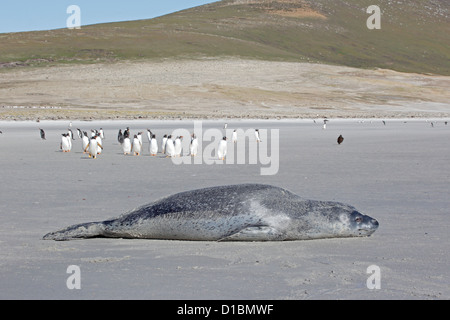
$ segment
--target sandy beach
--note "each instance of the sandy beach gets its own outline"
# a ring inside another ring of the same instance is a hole
[[[326,117],[331,118],[359,118],[450,117],[450,77],[442,76],[404,73],[381,69],[365,70],[347,67],[307,63],[275,62],[225,58],[213,59],[144,61],[69,65],[56,65],[45,68],[16,68],[0,70],[0,120],[58,120],[62,119],[85,120],[114,119],[218,119],[222,118],[239,119],[269,119]]]
[[[72,121],[72,130],[105,129],[104,151],[95,161],[81,152],[81,139],[75,137],[72,153],[63,153],[59,148],[61,134],[67,131],[70,121],[0,121],[0,169],[2,180],[0,188],[0,299],[449,299],[449,237],[450,125],[445,124],[446,118],[432,119],[386,119],[386,125],[379,119],[330,119],[325,131],[320,120],[226,120],[229,128],[279,130],[279,169],[275,175],[261,175],[262,164],[176,164],[162,155],[151,157],[148,152],[148,140],[144,136],[144,155],[137,157],[123,155],[116,138],[118,130],[130,127],[132,134],[149,128],[160,138],[178,128],[193,129],[193,120],[168,120]],[[77,223],[103,220],[118,216],[136,207],[174,193],[205,187],[250,182],[271,184],[285,188],[306,198],[344,202],[377,219],[381,226],[371,237],[282,242],[205,242],[115,239],[95,239],[61,242],[42,240],[44,234]],[[68,289],[66,282],[69,276],[66,269],[73,264],[80,268],[81,289]],[[380,269],[380,289],[369,289],[367,268],[374,265]],[[203,129],[223,129],[225,120],[204,120]],[[207,85],[193,83],[192,91],[201,92]],[[39,137],[39,127],[46,131],[46,141]],[[341,146],[335,142],[341,133],[345,139]],[[26,71],[22,74],[32,74],[39,71]],[[2,100],[6,89],[2,87]]]

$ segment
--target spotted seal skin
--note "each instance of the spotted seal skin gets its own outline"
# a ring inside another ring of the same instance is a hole
[[[42,238],[48,240],[67,240],[99,237],[214,241],[275,241],[368,236],[378,229],[378,221],[360,213],[352,206],[336,202],[308,200],[279,187],[257,184],[236,185],[213,187],[179,193],[140,207],[115,219],[98,222],[83,223],[71,226],[59,231],[48,233]]]

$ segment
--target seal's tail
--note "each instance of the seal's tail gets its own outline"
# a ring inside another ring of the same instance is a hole
[[[102,236],[105,229],[104,222],[89,222],[91,223],[86,223],[74,225],[58,231],[48,233],[48,234],[44,235],[43,240],[52,240],[61,241],[78,239],[98,237]]]

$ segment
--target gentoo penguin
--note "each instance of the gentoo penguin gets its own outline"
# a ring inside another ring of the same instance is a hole
[[[131,153],[132,145],[131,146],[131,141],[129,137],[125,137],[127,138],[123,138],[122,148],[123,150],[124,155],[129,154]]]
[[[4,134],[3,133],[0,129],[0,134]]]
[[[90,140],[88,145],[86,149],[85,148],[85,153],[89,148],[89,157],[92,157],[93,159],[97,159],[96,158],[99,153],[99,149],[103,149],[102,145],[98,143],[97,136],[93,136]]]
[[[169,135],[166,142],[166,146],[165,150],[167,155],[167,157],[174,157],[175,155],[175,149],[171,134]]]
[[[82,142],[82,147],[83,153],[86,153],[87,148],[89,144],[89,137],[87,136],[87,132],[85,132],[83,133]]]
[[[224,124],[224,129],[227,129],[227,123]]]
[[[118,142],[121,144],[123,144],[124,140],[124,136],[121,129],[119,129],[118,138]]]
[[[191,136],[190,151],[190,155],[192,156],[196,156],[198,152],[198,142],[197,138],[194,133]]]
[[[73,133],[73,132],[69,127],[68,130],[68,134],[71,140],[75,140]]]
[[[45,133],[43,129],[40,129],[40,135],[41,139],[46,140]]]
[[[237,133],[235,129],[232,134],[232,141],[233,143],[237,143]]]
[[[153,134],[150,129],[147,129],[147,135],[149,143],[151,142],[152,136]]]
[[[127,127],[123,134],[125,139],[126,138],[128,137],[128,139],[130,135],[130,131],[129,127]]]
[[[179,136],[175,139],[174,144],[174,148],[176,158],[181,156],[182,148],[181,141],[182,143],[183,136]]]
[[[60,146],[60,149],[64,152],[70,152],[71,150],[71,142],[69,134],[65,133],[62,135]]]
[[[139,139],[138,135],[134,135],[132,146],[132,148],[133,154],[139,156],[141,152],[142,144],[141,140]]]
[[[163,137],[161,145],[162,153],[165,154],[166,152],[166,143],[168,138],[166,134]]]
[[[222,140],[220,141],[218,149],[218,156],[220,160],[224,160],[226,156],[227,152],[227,138],[224,136]]]
[[[154,134],[152,134],[150,142],[150,155],[152,156],[156,156],[158,152],[158,144],[156,139],[156,135]]]
[[[323,127],[322,127],[324,131],[326,128],[328,120],[326,119],[324,119],[323,122]]]
[[[66,134],[67,136],[68,141],[69,145],[69,151],[71,151],[72,147],[72,145],[73,135],[71,131],[69,131],[71,132]]]
[[[83,138],[83,134],[81,130],[78,128],[77,129],[77,133],[79,138],[82,139]]]
[[[255,137],[257,142],[258,142],[262,141],[260,140],[259,129],[255,129]]]
[[[337,139],[337,143],[340,145],[344,140],[343,136],[341,134]]]
[[[104,133],[104,131],[101,127],[99,130],[99,135],[102,140],[105,138]]]
[[[101,147],[102,143],[102,137],[101,139],[100,135],[96,135],[96,139],[98,143],[98,145],[100,145]],[[97,154],[101,154],[103,147],[101,148],[97,148]]]
[[[137,137],[139,140],[142,147],[143,142],[142,139],[142,132],[138,132]]]

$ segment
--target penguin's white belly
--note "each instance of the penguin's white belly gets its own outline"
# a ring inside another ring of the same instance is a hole
[[[124,139],[124,141],[122,145],[123,149],[123,152],[126,153],[130,153],[131,151],[131,143],[129,139],[127,138],[128,139]]]
[[[133,143],[133,152],[136,153],[140,153],[141,151],[141,145],[139,140],[137,139],[135,139]]]
[[[62,140],[62,150],[65,151],[70,151],[70,146],[69,141],[65,138],[63,139]]]
[[[97,143],[91,143],[89,146],[89,154],[92,156],[96,156],[98,151],[96,150],[99,149],[97,145]]]
[[[157,141],[154,139],[152,139],[150,145],[150,153],[153,154],[157,154],[158,150],[158,148]]]

